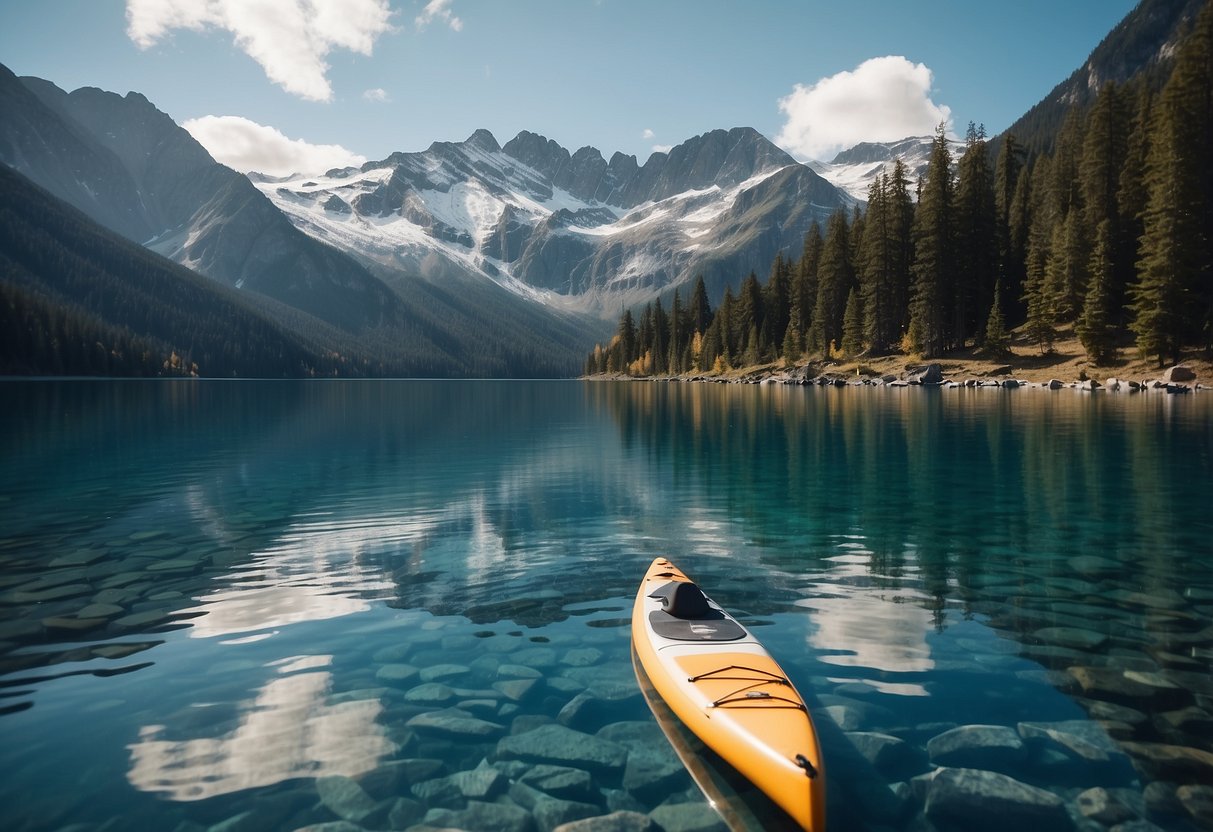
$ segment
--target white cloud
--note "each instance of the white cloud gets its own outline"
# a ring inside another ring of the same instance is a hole
[[[241,117],[209,115],[183,122],[182,126],[219,162],[241,172],[255,171],[278,176],[291,173],[318,174],[332,168],[359,165],[366,161],[366,157],[354,153],[339,145],[320,145],[289,138],[275,128],[263,125]]]
[[[651,129],[647,128],[642,131],[642,138],[646,140],[650,140],[654,138],[656,133]]]
[[[415,23],[419,31],[424,29],[435,20],[440,20],[444,22],[454,31],[461,31],[463,24],[461,18],[454,16],[450,8],[452,0],[429,0],[421,14],[415,18]]]
[[[778,105],[787,118],[775,142],[801,158],[829,161],[837,152],[863,141],[891,141],[917,135],[930,135],[941,121],[951,127],[951,109],[931,99],[932,71],[922,63],[915,64],[900,55],[868,59],[854,69],[824,78],[809,86],[797,84],[789,95],[779,100]]]
[[[127,34],[140,49],[150,48],[176,28],[200,31],[215,29],[231,32],[236,45],[261,65],[270,80],[288,92],[308,100],[330,101],[333,92],[328,79],[326,57],[333,49],[344,49],[370,56],[376,37],[393,30],[388,0],[126,0]]]
[[[657,153],[669,153],[673,149],[673,145],[654,144],[652,147],[652,152]]]
[[[382,88],[374,88],[365,90],[362,94],[362,98],[367,101],[377,103],[385,103],[390,101],[390,97],[386,90]]]

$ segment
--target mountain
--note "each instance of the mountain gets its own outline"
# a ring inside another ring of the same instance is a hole
[[[1122,84],[1141,75],[1151,87],[1160,88],[1169,73],[1170,60],[1178,43],[1207,0],[1143,0],[1100,42],[1085,62],[1004,132],[1013,134],[1021,145],[1031,153],[1052,152],[1054,141],[1070,108],[1090,106],[1101,86],[1110,81]],[[991,158],[996,158],[1001,144],[1001,135],[991,142]]]
[[[829,162],[810,161],[808,165],[822,177],[858,201],[866,201],[871,183],[888,168],[891,172],[892,161],[900,158],[906,167],[909,180],[913,182],[926,171],[931,152],[933,136],[907,137],[897,142],[863,142],[839,153]],[[954,141],[950,143],[953,158],[958,160],[966,149],[963,142]]]
[[[346,253],[302,233],[246,177],[216,163],[194,138],[136,92],[122,96],[86,87],[70,94],[38,78],[19,78],[0,65],[0,160],[102,225],[229,287],[277,302],[309,331],[322,321],[346,341],[353,339],[400,373],[431,375],[549,376],[575,373],[585,349],[600,332],[583,318],[538,306],[483,280],[431,281],[393,269],[371,269]]]
[[[251,300],[257,296],[235,291],[183,268],[101,226],[13,170],[0,165],[0,333],[0,374],[173,375],[288,377],[379,374],[389,368],[355,354],[341,355],[333,348],[342,344],[341,338],[314,321],[312,338],[303,334],[298,319],[285,322]]]
[[[316,176],[270,177],[251,175],[252,181],[299,229],[385,270],[448,281],[459,275],[486,279],[522,297],[554,309],[587,311],[614,316],[621,306],[643,302],[703,276],[714,297],[752,271],[766,272],[778,251],[798,253],[808,226],[855,202],[751,128],[709,131],[639,165],[635,157],[615,153],[608,162],[596,148],[584,147],[572,153],[546,137],[524,131],[502,146],[488,130],[478,130],[463,142],[436,142],[423,152],[395,153],[385,159]]]
[[[20,79],[0,66],[0,159],[98,222],[211,278],[272,297],[344,328],[354,330],[400,319],[402,312],[397,298],[377,279],[352,260],[298,233],[242,176],[219,164],[185,131],[137,92],[122,96],[87,87],[69,94],[41,78]]]

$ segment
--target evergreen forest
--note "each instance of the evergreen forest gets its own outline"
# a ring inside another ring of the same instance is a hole
[[[1164,365],[1191,349],[1213,350],[1213,4],[1206,4],[1175,52],[1164,84],[1156,73],[1142,73],[1123,84],[1105,83],[1089,105],[1070,107],[1049,152],[1029,150],[1010,133],[1000,136],[995,159],[982,127],[969,124],[963,153],[955,160],[940,125],[925,175],[913,182],[899,159],[870,185],[865,211],[835,213],[823,228],[811,227],[797,256],[777,255],[764,284],[752,272],[712,310],[701,278],[687,297],[675,290],[667,310],[659,298],[637,314],[626,309],[609,344],[596,346],[585,362],[585,374],[619,373],[640,376],[719,371],[779,361],[791,364],[812,358],[835,359],[904,352],[930,359],[968,348],[995,357],[1008,354],[1012,329],[1042,353],[1051,351],[1060,329],[1072,329],[1093,364],[1104,364],[1127,348]]]

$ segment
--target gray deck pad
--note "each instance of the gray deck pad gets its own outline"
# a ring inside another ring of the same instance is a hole
[[[737,622],[715,609],[710,610],[700,617],[692,619],[677,618],[662,611],[652,611],[649,615],[649,621],[657,635],[670,639],[678,640],[716,642],[737,640],[746,637],[746,632]]]

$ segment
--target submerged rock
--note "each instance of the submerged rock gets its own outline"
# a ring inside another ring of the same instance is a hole
[[[495,737],[505,733],[505,726],[474,717],[462,710],[452,708],[443,710],[423,713],[409,719],[406,725],[422,733],[455,738],[481,739]]]
[[[322,776],[316,780],[316,786],[321,802],[331,811],[340,818],[357,823],[375,811],[377,807],[376,801],[353,779],[340,775]]]
[[[1128,768],[1128,759],[1119,746],[1097,722],[1082,720],[1069,720],[1054,722],[1021,722],[1018,726],[1018,733],[1025,740],[1060,751],[1069,757],[1097,765]]]
[[[1177,798],[1187,812],[1201,827],[1213,829],[1213,785],[1187,785],[1179,787],[1176,791]]]
[[[529,808],[536,824],[541,832],[549,832],[569,823],[598,815],[601,811],[600,807],[589,803],[553,798],[538,792],[538,797]]]
[[[522,808],[511,803],[489,803],[481,801],[469,801],[466,808],[460,810],[442,809],[433,809],[426,814],[424,820],[427,825],[435,827],[468,830],[472,832],[529,832],[533,829],[531,814]]]
[[[965,725],[945,732],[931,739],[926,746],[933,765],[995,770],[1014,770],[1022,764],[1026,757],[1026,749],[1020,736],[1009,727],[994,725]]]
[[[545,725],[528,732],[506,737],[499,741],[497,747],[497,758],[508,760],[517,759],[531,762],[570,766],[587,769],[592,772],[620,772],[626,764],[627,752],[621,745],[559,725]]]
[[[387,685],[401,686],[411,681],[419,675],[419,669],[411,665],[400,663],[384,664],[376,673],[375,678],[377,682]]]
[[[998,773],[964,768],[945,768],[937,771],[929,780],[925,803],[925,813],[929,819],[942,827],[987,832],[1022,832],[1025,828],[1037,832],[1059,832],[1073,829],[1073,824],[1061,798],[1052,793]]]
[[[444,705],[449,704],[457,698],[454,689],[444,684],[436,682],[431,682],[416,686],[408,691],[405,695],[405,699],[411,703],[427,705]]]
[[[1110,826],[1130,820],[1136,817],[1135,813],[1114,797],[1107,789],[1101,787],[1089,788],[1077,796],[1076,801],[1078,807],[1083,816],[1096,821],[1106,826]]]
[[[1073,627],[1046,627],[1035,631],[1033,637],[1046,644],[1053,644],[1089,652],[1097,649],[1106,643],[1108,639],[1107,635],[1089,629]]]
[[[913,746],[901,739],[887,734],[875,732],[850,732],[846,736],[858,752],[873,766],[886,774],[916,767],[920,763],[921,752]]]
[[[556,798],[572,801],[590,801],[594,795],[593,781],[589,772],[581,769],[564,766],[542,764],[528,767],[519,778],[519,782],[534,788]]]
[[[1134,764],[1150,778],[1182,782],[1213,783],[1213,753],[1192,747],[1152,743],[1124,742],[1120,747],[1133,758]]]
[[[659,806],[650,813],[653,820],[666,832],[727,832],[728,828],[717,813],[705,803],[675,803]]]
[[[552,832],[658,832],[661,828],[654,820],[647,815],[638,812],[625,810],[567,823],[555,828]]]
[[[1075,679],[1085,694],[1094,698],[1138,704],[1153,697],[1156,689],[1149,685],[1127,678],[1124,672],[1117,669],[1074,666],[1066,670]]]

